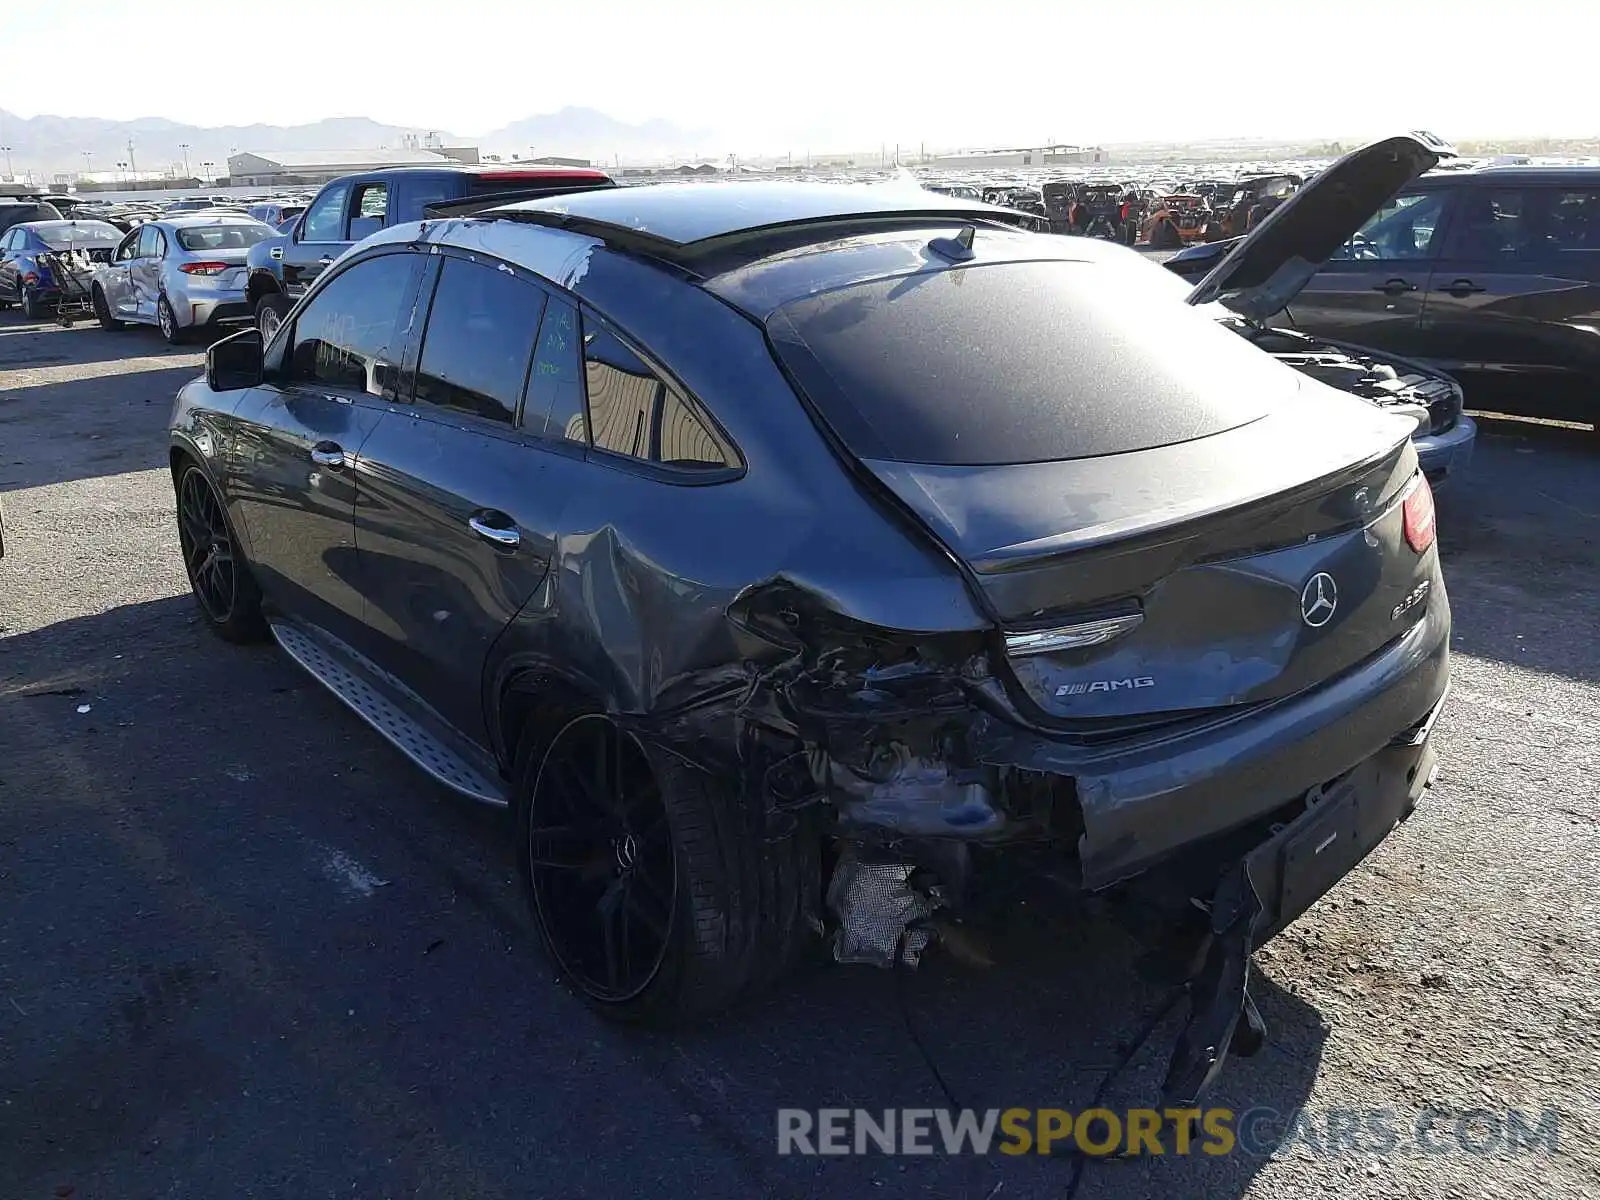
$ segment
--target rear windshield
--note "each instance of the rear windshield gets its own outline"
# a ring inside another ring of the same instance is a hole
[[[793,301],[774,312],[767,325],[776,352],[825,421],[852,452],[861,458],[944,465],[1010,464],[1092,457],[1138,450],[1200,438],[1248,423],[1299,387],[1296,374],[1187,303],[1160,266],[1133,259],[1124,265],[1058,261],[976,265],[863,283]]]
[[[258,224],[244,225],[229,225],[207,226],[178,230],[177,235],[179,243],[185,250],[198,251],[247,248],[268,237],[276,235],[271,227]]]
[[[47,246],[53,249],[68,249],[76,247],[89,247],[111,245],[119,241],[123,234],[114,227],[103,223],[80,223],[76,224],[35,226],[35,232]]]

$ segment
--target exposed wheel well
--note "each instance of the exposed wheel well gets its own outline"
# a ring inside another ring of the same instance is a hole
[[[257,276],[248,280],[246,290],[246,301],[253,306],[259,303],[260,299],[265,295],[281,293],[281,289],[273,279]]]
[[[190,454],[181,448],[174,446],[169,449],[169,465],[175,486],[184,468],[191,465],[199,465],[198,461]]]
[[[573,718],[584,713],[600,711],[603,707],[570,682],[546,672],[533,672],[516,677],[507,684],[501,701],[498,724],[507,763],[514,773],[528,757],[541,754],[558,732]]]

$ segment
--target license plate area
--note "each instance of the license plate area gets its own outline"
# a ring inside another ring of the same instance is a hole
[[[1332,795],[1327,795],[1292,825],[1282,849],[1282,882],[1279,901],[1280,919],[1291,919],[1304,911],[1350,870],[1366,852],[1359,839],[1361,798],[1359,789],[1348,785]]]

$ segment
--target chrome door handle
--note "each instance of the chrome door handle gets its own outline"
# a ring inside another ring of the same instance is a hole
[[[469,528],[480,537],[498,546],[509,548],[516,548],[520,542],[520,533],[517,528],[498,526],[490,524],[480,516],[475,514],[467,520]]]
[[[343,449],[335,444],[326,442],[317,444],[312,450],[310,456],[312,461],[319,465],[334,468],[342,468],[345,463],[345,457]]]
[[[318,260],[320,266],[330,266],[333,261],[332,256],[325,256]]]

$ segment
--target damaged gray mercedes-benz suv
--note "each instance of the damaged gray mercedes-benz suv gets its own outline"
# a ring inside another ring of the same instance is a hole
[[[1411,811],[1434,771],[1429,734],[1448,687],[1450,615],[1434,540],[1433,500],[1408,436],[1415,425],[1295,372],[1172,296],[1160,269],[1115,246],[1018,232],[1001,209],[887,188],[715,183],[568,194],[384,231],[327,270],[267,344],[251,330],[212,346],[205,376],[179,393],[170,429],[181,546],[202,614],[228,640],[270,637],[423,768],[459,792],[516,809],[519,859],[537,930],[560,968],[595,1006],[627,1020],[714,1012],[766,983],[824,937],[840,960],[903,964],[976,910],[998,876],[1037,870],[1084,892],[1125,885],[1170,899],[1193,1009],[1167,1078],[1169,1098],[1193,1099],[1233,1048],[1258,1044],[1262,1026],[1247,993],[1250,951],[1313,903]]]

